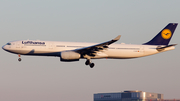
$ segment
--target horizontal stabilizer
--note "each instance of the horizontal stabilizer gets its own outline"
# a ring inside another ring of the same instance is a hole
[[[159,51],[162,51],[166,48],[171,47],[176,45],[178,44],[170,44],[172,45],[168,45],[163,47],[159,47],[159,45],[156,49]]]

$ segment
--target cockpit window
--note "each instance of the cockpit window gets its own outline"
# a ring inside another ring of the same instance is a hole
[[[11,43],[7,43],[7,45],[11,45]]]

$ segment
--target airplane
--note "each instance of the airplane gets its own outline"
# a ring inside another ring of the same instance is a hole
[[[8,52],[18,54],[18,61],[21,61],[21,55],[45,56],[51,56],[60,57],[60,61],[67,62],[79,61],[81,59],[86,59],[85,65],[89,65],[92,69],[95,65],[91,60],[92,59],[111,58],[109,59],[126,59],[142,57],[151,55],[171,50],[175,49],[175,44],[168,45],[178,24],[179,23],[169,23],[166,27],[159,32],[153,39],[148,42],[144,43],[140,45],[126,44],[123,43],[119,44],[112,44],[115,42],[119,40],[121,36],[122,35],[119,35],[115,38],[109,41],[108,41],[101,43],[92,43],[72,42],[67,42],[49,41],[31,40],[27,40],[13,41],[9,42],[1,48]]]

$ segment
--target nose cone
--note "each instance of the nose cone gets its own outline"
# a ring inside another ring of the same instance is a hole
[[[3,47],[2,45],[2,49],[6,51],[7,49],[5,44]]]
[[[2,46],[3,51],[4,50],[4,46],[6,45]]]

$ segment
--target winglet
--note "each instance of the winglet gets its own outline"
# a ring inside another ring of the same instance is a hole
[[[118,35],[117,37],[112,40],[116,41],[119,40],[121,36],[122,35]]]

